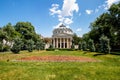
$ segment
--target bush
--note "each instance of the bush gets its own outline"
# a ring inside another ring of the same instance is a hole
[[[72,43],[71,48],[71,49],[75,49],[75,47],[74,43]]]
[[[48,49],[45,50],[47,51],[54,51],[55,49],[48,48]]]
[[[78,50],[82,50],[82,43],[80,41],[78,45]]]
[[[30,52],[32,52],[34,48],[34,41],[32,40],[28,40],[27,45],[27,50]]]
[[[10,50],[10,46],[6,45],[4,46],[3,47],[3,51],[2,49],[3,52],[8,51]]]
[[[109,39],[105,36],[103,36],[105,35],[101,36],[100,41],[100,51],[104,53],[110,53],[110,43]]]
[[[94,52],[95,50],[95,48],[94,43],[92,39],[89,39],[88,43],[88,47],[91,52]]]
[[[22,40],[21,40],[17,38],[14,40],[14,43],[11,49],[12,52],[15,53],[19,53],[23,44]]]
[[[0,52],[4,51],[3,50],[3,45],[1,41],[0,43]]]
[[[85,51],[87,50],[87,45],[85,41],[83,41],[82,44],[82,50]]]

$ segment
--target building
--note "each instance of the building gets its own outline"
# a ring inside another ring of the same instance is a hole
[[[63,24],[57,28],[53,30],[52,41],[53,47],[56,48],[71,48],[72,43],[73,31],[69,28],[68,28],[64,25]]]

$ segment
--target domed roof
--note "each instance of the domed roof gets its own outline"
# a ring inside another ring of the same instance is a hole
[[[63,34],[73,35],[73,31],[69,28],[66,27],[66,26],[62,24],[63,25],[61,25],[57,28],[53,30],[53,35],[65,35]]]

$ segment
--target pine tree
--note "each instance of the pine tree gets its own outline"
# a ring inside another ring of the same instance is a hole
[[[30,52],[32,52],[34,48],[34,41],[32,40],[28,40],[27,45],[27,50]]]
[[[78,50],[82,50],[82,43],[80,41],[78,45]]]
[[[12,52],[15,53],[19,53],[23,44],[22,40],[18,38],[17,37],[14,41],[14,43],[11,49]]]
[[[100,51],[104,53],[110,53],[110,41],[106,36],[102,35],[100,39]]]
[[[82,44],[82,50],[85,51],[87,50],[87,45],[85,41],[83,41]]]
[[[92,39],[89,39],[88,43],[88,47],[91,52],[94,52],[95,50],[95,48],[94,43]]]

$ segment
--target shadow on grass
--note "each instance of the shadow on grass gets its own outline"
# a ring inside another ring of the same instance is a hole
[[[97,54],[92,55],[94,56],[98,56],[107,55],[103,53],[99,53]]]
[[[109,54],[114,55],[119,55],[120,57],[120,52],[112,52]]]
[[[117,55],[120,56],[120,52],[112,52],[109,54],[113,55]],[[108,55],[104,53],[99,53],[97,54],[92,55],[95,56],[97,56]]]

